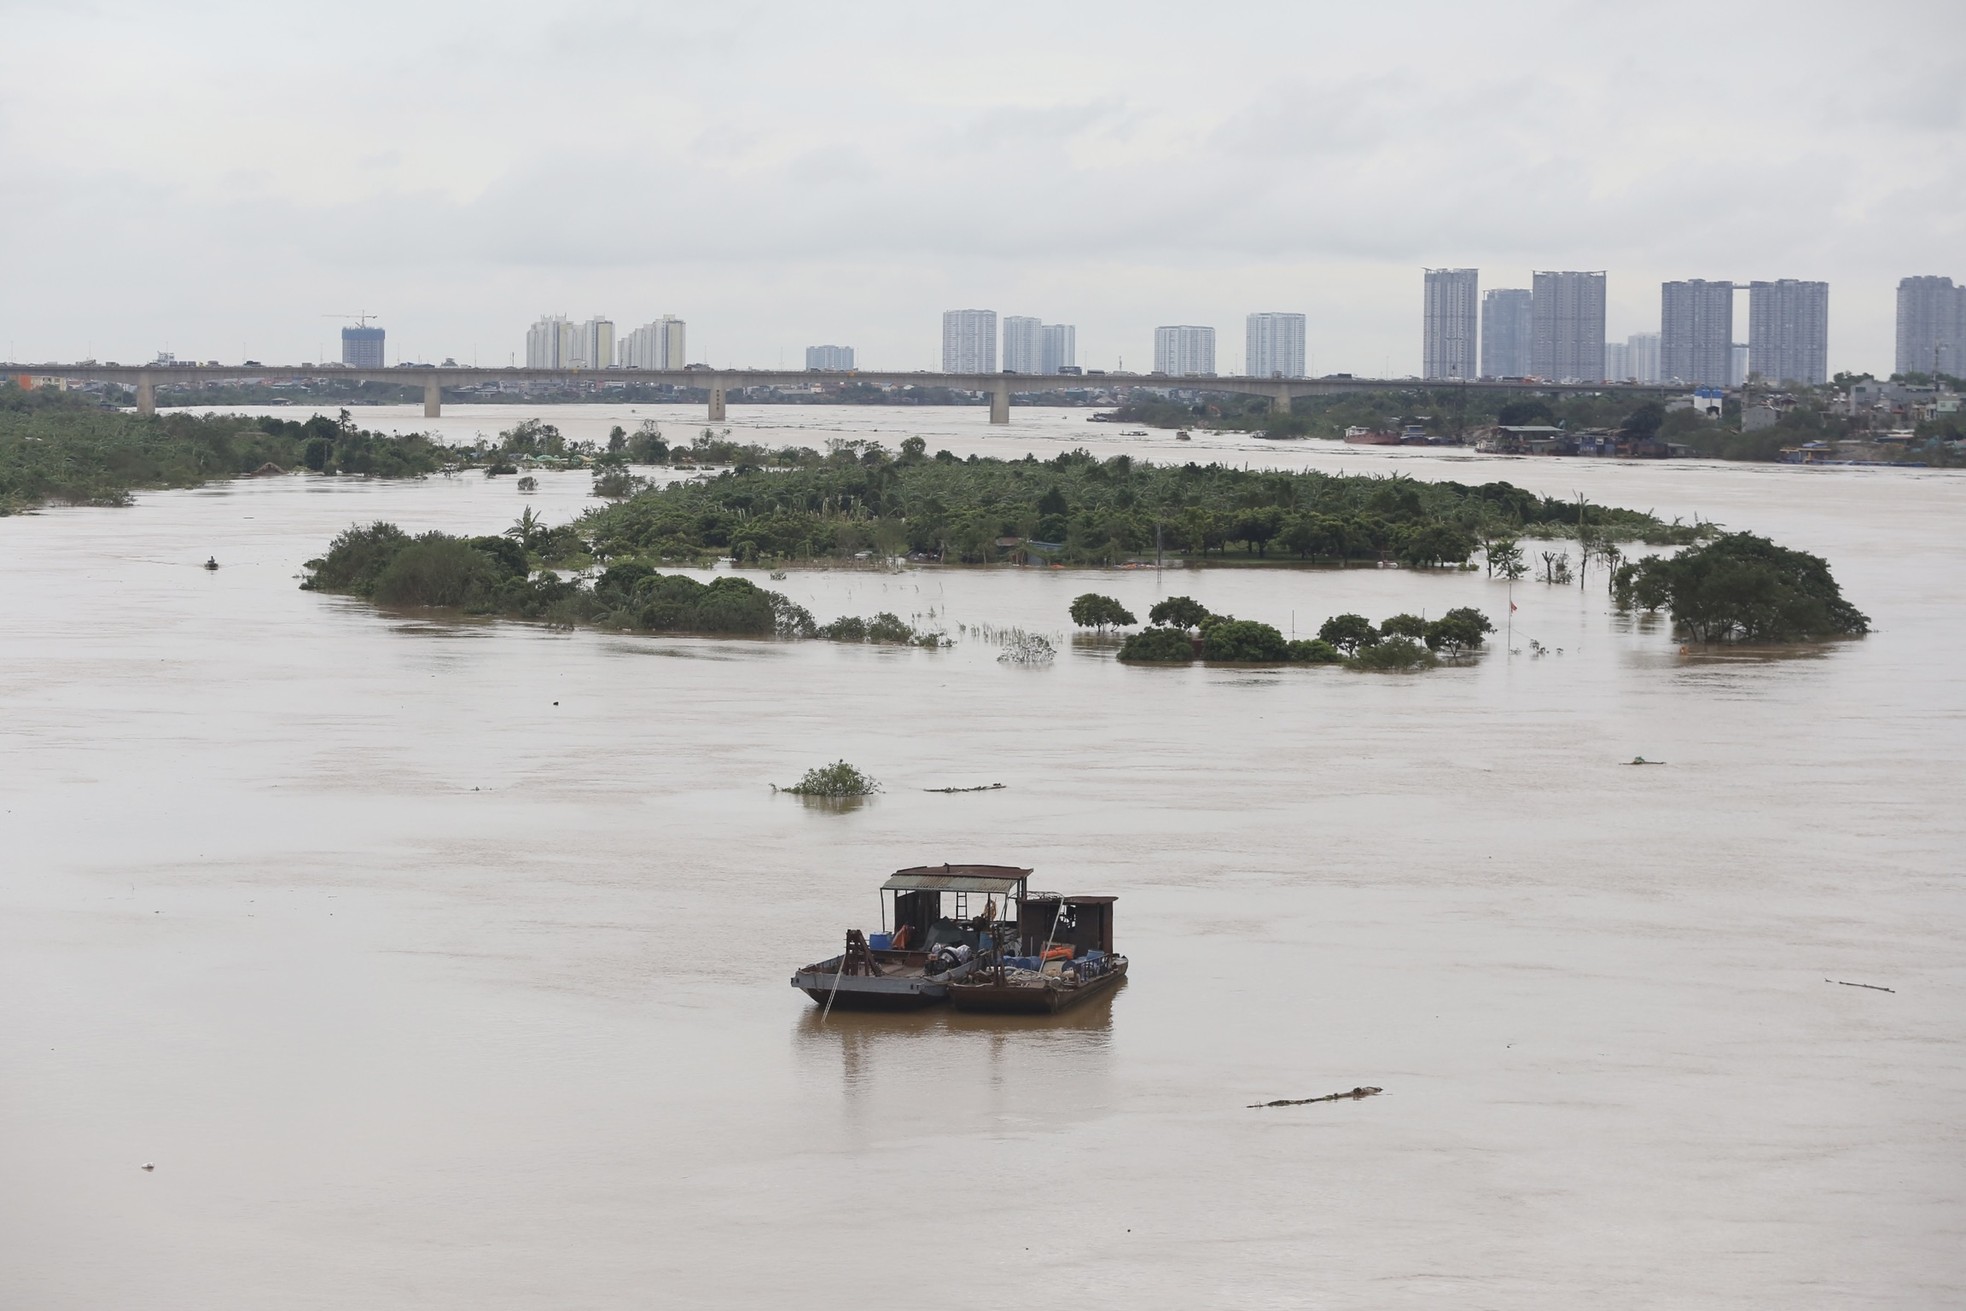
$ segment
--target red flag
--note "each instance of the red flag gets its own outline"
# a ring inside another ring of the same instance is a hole
[[[1517,611],[1519,607],[1511,601],[1510,604],[1510,612],[1513,613]]]

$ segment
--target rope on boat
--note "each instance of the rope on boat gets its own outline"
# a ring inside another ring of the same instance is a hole
[[[830,1011],[843,975],[846,962],[846,954],[843,950],[834,982],[830,990],[826,1004],[822,1011],[821,1024],[825,1023],[830,1014]]]

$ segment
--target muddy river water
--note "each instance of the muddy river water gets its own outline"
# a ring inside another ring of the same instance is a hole
[[[947,628],[951,651],[632,637],[398,613],[296,590],[300,565],[352,521],[494,532],[529,504],[557,523],[591,504],[585,475],[386,484],[291,476],[140,497],[134,509],[56,509],[0,525],[0,1305],[24,1308],[446,1308],[1015,1306],[1182,1307],[1929,1307],[1966,1302],[1966,818],[1966,478],[1956,473],[1493,459],[1209,436],[1129,438],[1076,412],[929,410],[736,409],[733,432],[773,442],[918,433],[959,454],[1066,450],[1491,480],[1748,528],[1827,557],[1875,635],[1779,658],[1683,656],[1662,625],[1614,616],[1603,589],[1516,584],[1513,635],[1472,665],[1403,678],[1323,669],[1130,669],[1068,635],[1067,600],[1096,589],[1143,609],[1172,593],[1305,635],[1331,613],[1508,609],[1506,585],[1475,574],[1366,570],[794,572],[778,586],[825,618],[890,610]],[[786,976],[877,916],[874,888],[895,867],[948,860],[1028,864],[1039,887],[1118,894],[1117,937],[1135,972],[1117,997],[1053,1021],[834,1015],[824,1024]],[[851,811],[816,809],[769,787],[842,757],[878,776],[885,792]],[[542,413],[578,438],[655,415],[675,437],[702,426],[692,410],[574,407]],[[1054,634],[1062,654],[1042,669],[999,664],[983,624]],[[452,406],[444,433],[493,432],[519,413]],[[1247,1110],[1364,1084],[1385,1089],[1366,1101]],[[420,429],[409,410],[360,417]]]

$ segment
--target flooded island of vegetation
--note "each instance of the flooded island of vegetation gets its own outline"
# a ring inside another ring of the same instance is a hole
[[[214,481],[297,469],[388,478],[426,476],[460,460],[459,453],[421,434],[395,435],[358,429],[344,410],[338,419],[316,416],[300,421],[222,414],[145,416],[103,409],[74,395],[45,389],[24,390],[11,383],[0,385],[0,514],[20,513],[46,504],[128,506],[135,491],[199,486]]]

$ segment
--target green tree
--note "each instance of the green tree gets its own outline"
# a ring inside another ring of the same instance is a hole
[[[1137,622],[1136,617],[1115,598],[1093,593],[1085,593],[1072,600],[1069,609],[1070,618],[1077,626],[1094,628],[1101,631],[1109,627],[1132,625]]]
[[[1330,644],[1348,657],[1354,656],[1362,649],[1379,642],[1379,635],[1368,619],[1356,614],[1346,613],[1328,619],[1320,628],[1318,638]]]
[[[1424,639],[1429,627],[1428,622],[1418,616],[1407,613],[1393,615],[1379,625],[1379,632],[1385,637],[1402,636],[1418,639]]]
[[[1650,440],[1657,437],[1666,417],[1666,411],[1663,405],[1654,400],[1642,404],[1625,418],[1620,428],[1621,435],[1632,440]]]
[[[543,520],[531,506],[527,506],[513,526],[505,530],[505,535],[516,539],[527,552],[536,551],[543,546],[549,531]]]
[[[1167,625],[1182,629],[1194,628],[1210,617],[1210,612],[1199,602],[1188,596],[1177,596],[1164,599],[1150,608],[1149,615],[1150,624]]]
[[[1489,542],[1485,551],[1488,573],[1491,578],[1498,573],[1507,580],[1516,581],[1527,575],[1528,568],[1523,552],[1518,541],[1513,538],[1503,538]]]
[[[1470,607],[1461,607],[1450,610],[1439,619],[1427,625],[1420,636],[1430,650],[1444,651],[1452,657],[1477,649],[1483,644],[1486,635],[1495,632],[1493,625],[1483,613]]]
[[[1843,598],[1826,561],[1812,554],[1776,546],[1769,539],[1737,532],[1669,557],[1652,557],[1640,563],[1633,589],[1655,583],[1676,624],[1698,642],[1792,642],[1840,636],[1861,636],[1869,631],[1869,619]]]

